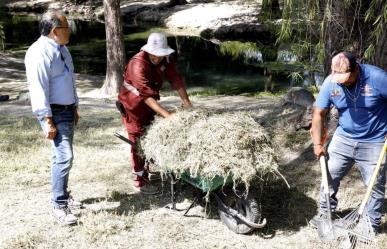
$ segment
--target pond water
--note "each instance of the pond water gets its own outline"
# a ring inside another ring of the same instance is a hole
[[[184,77],[189,92],[201,94],[225,94],[229,95],[245,93],[252,94],[265,90],[280,91],[290,86],[291,81],[285,73],[278,73],[271,77],[264,76],[265,69],[255,65],[262,62],[262,55],[258,52],[247,48],[241,53],[236,55],[234,46],[232,51],[225,50],[223,46],[197,37],[181,36],[168,36],[168,44],[178,52],[178,68]],[[71,20],[72,33],[68,47],[73,57],[76,72],[97,75],[104,75],[106,68],[106,55],[105,32],[104,24],[94,21],[87,21]],[[30,44],[39,37],[38,24],[38,17],[25,15],[12,15],[0,10],[0,22],[4,27],[6,50],[26,50]],[[157,28],[124,27],[124,33],[126,57],[130,59],[145,43],[150,32],[161,30]],[[244,45],[241,43],[242,50]]]

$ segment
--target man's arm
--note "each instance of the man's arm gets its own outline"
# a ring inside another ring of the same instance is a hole
[[[324,143],[325,129],[324,125],[328,111],[327,109],[323,109],[316,107],[315,107],[313,111],[311,132],[314,149],[314,154],[318,157],[319,157],[323,154],[325,154],[325,150],[323,144]]]
[[[166,118],[170,117],[172,114],[170,113],[161,106],[154,98],[150,97],[149,97],[144,100],[144,101],[151,109],[163,117]]]
[[[182,87],[177,90],[177,91],[183,103],[183,107],[185,108],[189,108],[193,106],[192,105],[190,101],[187,93],[185,88],[183,87]]]
[[[29,83],[29,89],[32,109],[35,115],[39,118],[43,118],[45,122],[46,130],[46,138],[51,140],[57,135],[57,130],[53,122],[52,117],[52,113],[49,102],[49,77],[50,67],[51,63],[49,57],[44,53],[38,53],[37,52],[38,56],[36,56],[36,52],[28,51],[25,59],[26,73],[27,79]]]

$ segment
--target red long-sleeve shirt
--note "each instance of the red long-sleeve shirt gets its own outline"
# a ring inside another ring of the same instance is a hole
[[[173,88],[177,90],[185,86],[182,77],[178,71],[177,71],[175,59],[171,56],[165,59],[158,65],[152,64],[146,52],[142,51],[131,58],[126,68],[124,79],[130,85],[137,89],[137,93],[129,90],[122,85],[118,98],[123,105],[127,114],[126,121],[126,127],[129,131],[138,132],[153,119],[155,113],[144,101],[146,98],[151,97],[157,100],[160,98],[159,93],[163,83],[164,76],[167,78]]]

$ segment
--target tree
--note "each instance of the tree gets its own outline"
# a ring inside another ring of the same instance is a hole
[[[123,40],[123,33],[122,22],[120,12],[120,0],[103,0],[104,13],[106,34],[106,43],[107,59],[106,78],[104,84],[100,89],[100,93],[106,95],[113,95],[118,93],[119,89],[122,84],[123,80],[123,71],[125,63],[125,52]]]
[[[323,70],[325,75],[329,73],[330,63],[329,59],[336,53],[344,50],[349,51],[355,54],[362,60],[386,68],[387,64],[384,58],[385,49],[387,45],[386,37],[387,11],[387,2],[382,0],[347,0],[343,1],[321,0],[283,0],[282,21],[279,34],[278,42],[291,44],[291,51],[299,57],[299,61],[304,61],[308,71],[319,71],[319,65],[323,65]]]
[[[4,43],[5,39],[5,35],[4,33],[2,24],[0,22],[0,50],[4,50],[5,46]]]

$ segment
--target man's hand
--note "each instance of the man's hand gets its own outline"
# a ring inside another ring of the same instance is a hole
[[[170,118],[174,115],[172,113],[168,112],[168,114],[164,115],[164,118]]]
[[[324,146],[321,144],[318,144],[314,145],[314,154],[316,155],[317,159],[321,158],[319,157],[325,154],[326,153],[325,150]]]
[[[185,88],[183,86],[181,89],[180,87],[177,91],[183,103],[182,102],[182,106],[184,109],[188,109],[192,107],[192,105],[190,101],[187,93]]]
[[[182,106],[184,109],[188,109],[192,107],[192,106],[191,102],[187,99],[185,100],[183,100]]]
[[[77,107],[74,111],[74,121],[75,125],[77,125],[79,121],[80,117]]]
[[[54,139],[57,133],[57,130],[53,122],[52,117],[45,117],[45,123],[47,130],[46,138],[50,140]]]

